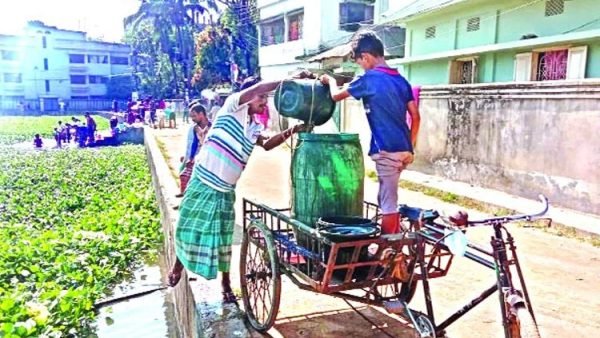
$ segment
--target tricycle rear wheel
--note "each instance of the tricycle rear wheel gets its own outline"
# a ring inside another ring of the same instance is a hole
[[[281,277],[279,267],[279,262],[271,232],[261,223],[253,222],[248,228],[244,236],[241,247],[240,272],[240,280],[243,302],[250,325],[259,332],[266,332],[274,325],[280,304],[281,284]]]

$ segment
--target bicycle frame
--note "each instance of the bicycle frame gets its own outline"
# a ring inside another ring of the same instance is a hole
[[[530,220],[546,213],[548,209],[546,197],[540,196],[545,205],[544,211],[534,215],[523,215],[497,218],[475,222],[470,222],[471,225],[489,225],[493,227],[494,234],[491,238],[490,243],[492,248],[491,252],[475,244],[469,243],[467,246],[470,250],[465,253],[465,257],[488,268],[495,270],[496,280],[494,284],[450,316],[439,325],[435,323],[429,294],[428,285],[424,285],[426,296],[426,305],[429,318],[436,329],[437,334],[443,335],[446,328],[463,316],[497,291],[501,308],[502,322],[506,338],[514,338],[511,329],[516,319],[515,311],[517,307],[525,307],[529,312],[535,322],[535,317],[518,257],[513,237],[504,226],[504,224],[521,219]],[[440,240],[444,236],[444,225],[429,222],[423,224],[423,228],[435,234],[431,235],[421,232],[427,243],[446,247]],[[511,269],[514,265],[519,281],[522,290],[517,290],[513,282]]]

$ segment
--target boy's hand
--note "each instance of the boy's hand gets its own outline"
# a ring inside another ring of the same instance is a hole
[[[329,75],[325,74],[323,75],[322,75],[319,79],[323,85],[329,85],[330,83],[331,77]]]

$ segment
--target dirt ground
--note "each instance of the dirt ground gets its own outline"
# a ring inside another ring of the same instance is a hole
[[[542,337],[600,337],[600,249],[579,241],[546,233],[541,230],[514,225],[509,228],[517,243],[519,255]],[[280,310],[275,327],[269,332],[269,336],[290,338],[311,337],[413,337],[405,322],[390,317],[376,309],[354,304],[362,314],[369,318],[385,331],[374,327],[341,300],[300,290],[284,276]],[[241,198],[252,199],[273,207],[289,207],[289,180],[290,154],[283,147],[269,152],[256,148],[237,188],[237,218],[241,218]],[[494,283],[494,272],[464,258],[456,258],[448,275],[432,281],[431,285],[436,319],[438,324]],[[447,336],[451,338],[503,337],[498,299],[496,293],[447,329]],[[400,199],[402,203],[425,208],[434,208],[443,213],[450,214],[461,208],[415,192],[400,190]],[[170,154],[172,167],[178,168],[178,159],[183,150],[183,129],[157,131],[158,138],[164,142]],[[490,229],[483,227],[471,230],[467,233],[469,240],[489,246]],[[237,270],[241,228],[237,227],[236,232],[232,278],[239,288],[239,274]],[[377,184],[368,179],[365,183],[365,200],[376,201]],[[423,295],[420,288],[411,304],[412,308],[424,310]],[[468,210],[471,220],[486,216],[476,211]]]

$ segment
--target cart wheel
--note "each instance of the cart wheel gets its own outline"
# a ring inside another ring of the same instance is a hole
[[[274,242],[269,229],[259,223],[253,223],[248,228],[244,236],[241,247],[240,274],[242,296],[245,309],[248,319],[252,327],[260,332],[268,331],[274,324],[277,315],[280,302],[281,284],[281,276],[279,272],[279,263]]]
[[[416,325],[415,329],[419,332],[417,337],[424,338],[436,338],[435,328],[434,327],[430,320],[426,315],[422,314],[419,314],[415,319]]]

